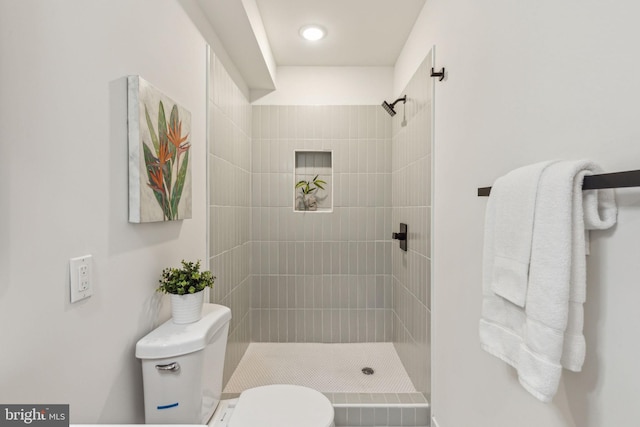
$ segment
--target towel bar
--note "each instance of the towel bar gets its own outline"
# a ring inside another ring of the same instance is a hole
[[[632,187],[640,187],[640,170],[633,170],[631,171],[627,171],[612,173],[592,175],[585,176],[583,182],[583,190],[598,189]],[[491,187],[482,187],[477,189],[477,197],[490,196]]]

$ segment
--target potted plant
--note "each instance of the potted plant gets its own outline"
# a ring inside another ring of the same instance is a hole
[[[204,293],[204,289],[208,287],[213,287],[215,278],[210,271],[200,271],[200,259],[196,262],[189,262],[182,260],[182,268],[167,268],[163,269],[161,277],[159,281],[160,285],[157,289],[158,292],[170,294],[171,300],[172,319],[174,323],[183,324],[195,322],[201,318]]]
[[[300,188],[302,192],[302,199],[303,205],[306,210],[314,211],[317,210],[317,200],[314,194],[318,189],[318,188],[323,190],[325,189],[323,185],[327,185],[325,181],[317,178],[320,175],[316,175],[313,179],[309,181],[305,180],[301,180],[296,183],[295,188],[296,189]]]

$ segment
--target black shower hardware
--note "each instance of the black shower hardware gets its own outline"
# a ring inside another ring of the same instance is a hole
[[[395,105],[399,102],[401,101],[406,104],[406,95],[402,97],[397,99],[391,104],[389,104],[386,100],[381,104],[382,106],[388,114],[393,117],[396,113],[394,109]]]
[[[406,103],[407,102],[403,103],[403,118],[400,125],[402,126],[400,127],[405,127],[407,126],[406,113]]]
[[[395,239],[399,241],[399,245],[400,247],[403,251],[407,251],[407,239],[408,237],[407,224],[403,223],[400,223],[400,232],[397,233],[393,232],[392,235],[392,239]]]
[[[435,69],[432,66],[430,76],[433,77],[439,77],[439,79],[437,80],[441,81],[444,79],[445,75],[445,68],[443,67],[441,71],[437,72],[433,70]]]
[[[640,170],[631,170],[633,171],[628,171],[612,173],[591,175],[586,175],[583,180],[582,190],[631,187],[640,187]],[[477,193],[478,197],[486,196],[490,196],[491,187],[482,187],[477,189]]]

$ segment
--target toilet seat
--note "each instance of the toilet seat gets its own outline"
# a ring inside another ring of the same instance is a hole
[[[229,427],[298,427],[302,426],[309,427],[333,427],[334,413],[332,404],[324,395],[317,391],[309,388],[295,385],[269,385],[250,389],[242,392],[229,422]]]

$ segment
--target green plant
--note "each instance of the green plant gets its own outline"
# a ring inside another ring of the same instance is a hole
[[[307,195],[311,194],[319,188],[324,190],[323,185],[326,185],[326,181],[319,179],[317,174],[311,181],[301,180],[296,183],[295,189],[301,188],[303,195]]]
[[[182,268],[165,268],[162,272],[161,278],[159,281],[160,285],[157,290],[158,292],[181,295],[192,294],[203,290],[207,287],[213,287],[215,278],[210,271],[200,271],[200,259],[196,262],[189,262],[182,260]]]

